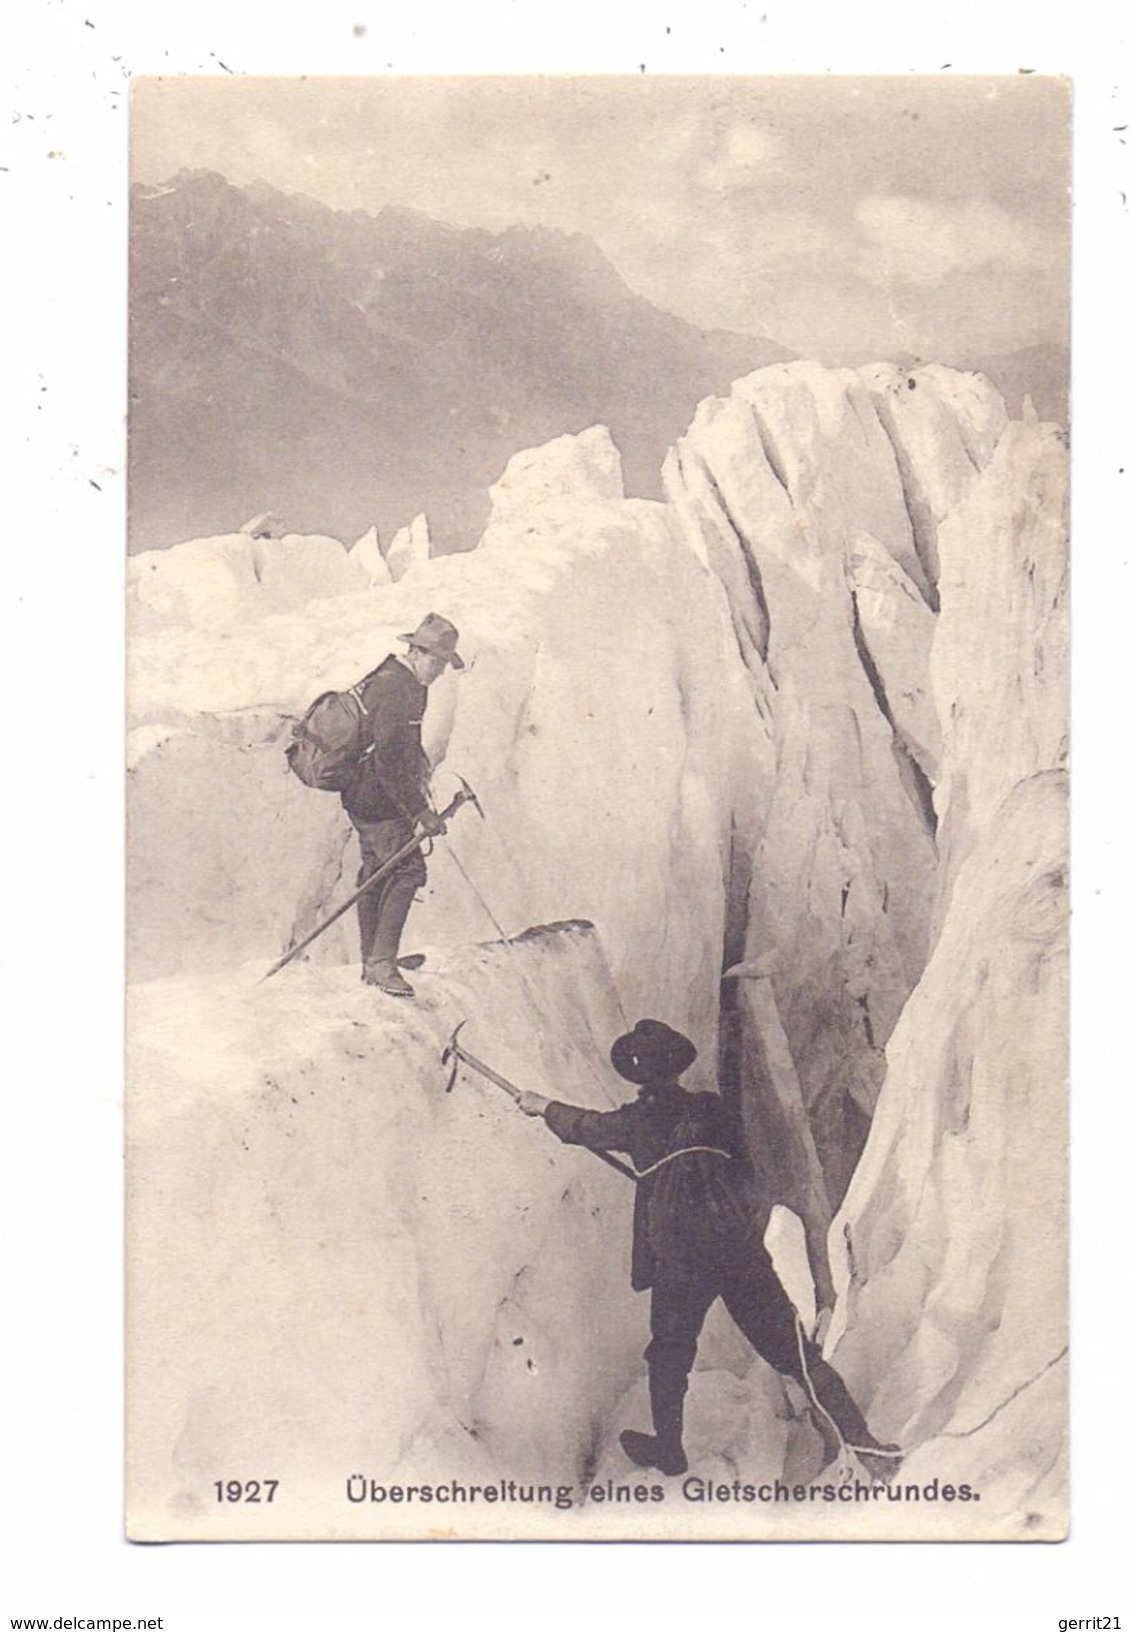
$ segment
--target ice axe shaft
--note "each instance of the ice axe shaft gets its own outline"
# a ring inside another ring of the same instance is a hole
[[[358,899],[383,879],[406,857],[422,846],[429,834],[419,834],[407,841],[337,908],[319,925],[272,965],[260,980],[269,979],[297,957],[356,903]],[[471,803],[483,815],[482,809],[474,792],[461,777],[459,790],[446,808],[438,813],[440,820],[445,822],[451,819],[464,804]]]
[[[458,1041],[458,1034],[465,1022],[461,1022],[455,1029],[442,1055],[442,1064],[453,1061],[447,1091],[451,1091],[454,1085],[458,1068],[461,1063],[469,1067],[500,1088],[516,1102],[520,1100],[522,1092],[517,1086],[465,1049]],[[635,1183],[638,1177],[633,1170],[613,1156],[605,1152],[585,1147],[601,1161]]]

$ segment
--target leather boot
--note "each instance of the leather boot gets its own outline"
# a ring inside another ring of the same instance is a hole
[[[683,1403],[686,1386],[686,1376],[673,1377],[651,1365],[649,1373],[649,1388],[655,1433],[651,1436],[632,1430],[621,1432],[620,1442],[627,1455],[638,1466],[656,1468],[664,1474],[673,1475],[686,1473],[688,1465],[682,1442],[683,1420]]]
[[[858,1453],[858,1460],[876,1483],[887,1485],[899,1471],[905,1455],[899,1446],[891,1444],[875,1445],[872,1450]]]
[[[367,984],[376,986],[387,994],[397,997],[412,997],[415,989],[401,974],[394,960],[387,959],[375,959],[366,963],[363,968],[363,981]]]
[[[397,960],[400,938],[416,888],[415,879],[401,872],[395,872],[382,886],[378,886],[379,894],[374,903],[374,921],[371,941],[363,966],[362,978],[365,983],[376,986],[389,995],[400,997],[413,997],[414,989],[398,970]],[[365,898],[358,902],[360,908]]]
[[[667,1475],[677,1475],[687,1472],[688,1464],[681,1441],[666,1442],[656,1435],[649,1435],[633,1430],[624,1430],[619,1437],[620,1444],[632,1462],[641,1468],[654,1468]]]

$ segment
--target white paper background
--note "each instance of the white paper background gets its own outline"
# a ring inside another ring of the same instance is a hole
[[[200,0],[176,8],[97,0],[8,0],[0,31],[11,118],[0,134],[3,317],[4,551],[5,861],[0,995],[5,1001],[3,1391],[1,1616],[161,1617],[170,1632],[477,1622],[542,1629],[632,1617],[660,1627],[708,1617],[773,1628],[1056,1628],[1059,1619],[1131,1614],[1125,1535],[1131,1430],[1127,1405],[1126,1104],[1131,1079],[1121,1023],[1128,1002],[1126,817],[1128,586],[1127,428],[1129,229],[1127,35],[1116,5],[950,4],[915,17],[909,4],[823,5],[781,0],[549,6],[534,0],[452,5],[416,0],[391,13],[367,0],[323,0],[284,19],[281,7]],[[1064,1547],[854,1545],[665,1547],[128,1546],[121,1538],[121,753],[124,514],[126,104],[130,72],[639,72],[654,72],[1069,72],[1076,78],[1075,483],[1074,1523]]]

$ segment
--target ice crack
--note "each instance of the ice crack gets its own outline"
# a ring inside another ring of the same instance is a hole
[[[1050,1361],[1031,1377],[1021,1383],[980,1422],[969,1429],[946,1431],[931,1436],[932,1439],[968,1438],[979,1432],[991,1422],[1017,1398],[1047,1375],[1068,1353],[1067,1343]]]

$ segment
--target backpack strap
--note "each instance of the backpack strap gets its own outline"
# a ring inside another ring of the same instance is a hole
[[[370,682],[375,679],[380,671],[380,664],[377,669],[370,671],[352,686],[348,688],[349,694],[354,696],[363,714],[367,716],[370,712],[365,703],[364,693]]]
[[[363,719],[368,719],[370,712],[364,700],[364,691],[369,683],[377,674],[379,670],[373,670],[349,688],[347,694],[353,697],[357,703]],[[361,763],[373,753],[374,745],[371,739],[359,756],[358,766],[360,770]]]

